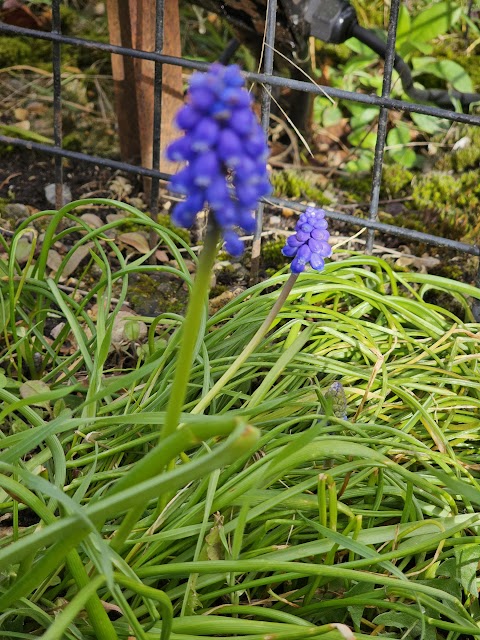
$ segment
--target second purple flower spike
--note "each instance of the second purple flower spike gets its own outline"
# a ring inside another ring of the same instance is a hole
[[[283,255],[294,258],[291,264],[291,271],[296,274],[303,272],[307,264],[310,264],[313,269],[320,271],[325,267],[324,259],[330,256],[332,251],[328,242],[330,235],[327,229],[328,224],[325,218],[325,212],[321,209],[309,207],[300,216],[295,228],[295,234],[289,237],[285,246],[282,250]]]

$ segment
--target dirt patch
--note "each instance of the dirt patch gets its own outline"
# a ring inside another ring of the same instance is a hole
[[[45,187],[55,181],[55,174],[54,159],[42,154],[24,149],[16,150],[2,152],[0,159],[0,198],[6,203],[19,203],[27,205],[32,210],[43,210],[51,207],[45,196]],[[107,197],[112,196],[107,187],[109,181],[118,173],[111,169],[90,163],[67,160],[64,163],[64,183],[70,188],[73,199],[89,197]],[[140,181],[132,175],[129,179],[140,192],[141,188]]]

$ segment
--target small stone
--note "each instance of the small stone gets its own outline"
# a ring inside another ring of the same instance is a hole
[[[227,268],[231,266],[231,262],[227,260],[222,260],[224,261],[219,261],[215,263],[214,268],[214,270],[218,271],[222,271],[222,270]]]
[[[125,200],[132,206],[139,210],[145,210],[146,208],[145,202],[144,202],[142,198],[138,197],[130,197]]]
[[[465,136],[461,138],[453,145],[452,151],[456,151],[459,150],[464,149],[470,146],[471,142],[471,139],[467,136]]]
[[[56,206],[56,186],[53,182],[45,187],[45,197],[48,203],[52,205]],[[62,207],[72,201],[72,194],[69,186],[63,183],[62,188]]]
[[[185,260],[184,263],[190,273],[194,273],[196,269],[196,267],[195,263],[191,260]]]
[[[27,206],[23,204],[17,203],[12,203],[5,206],[5,215],[8,217],[24,217],[29,215],[29,210]]]
[[[42,114],[45,112],[47,107],[42,103],[38,101],[33,101],[29,103],[28,102],[27,108],[28,106],[28,113],[37,115]]]
[[[270,225],[274,226],[275,227],[279,227],[281,222],[281,220],[280,216],[275,215],[271,215],[273,216],[270,216],[269,221]]]
[[[26,121],[28,117],[28,110],[23,108],[18,108],[14,109],[14,116],[17,121]]]

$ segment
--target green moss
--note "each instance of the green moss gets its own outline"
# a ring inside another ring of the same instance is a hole
[[[456,136],[459,140],[463,138],[469,138],[468,146],[443,154],[435,164],[435,168],[444,171],[450,171],[463,172],[468,169],[477,168],[480,166],[480,128],[473,126],[465,126],[459,128]]]
[[[225,285],[218,284],[211,288],[211,289],[209,293],[209,298],[214,298],[220,295],[226,291],[229,288]]]
[[[281,250],[285,244],[285,239],[278,239],[265,243],[262,248],[262,255],[263,265],[266,270],[271,270],[274,272],[281,268],[285,265],[287,259],[282,255]]]
[[[0,68],[16,65],[31,63],[31,45],[24,38],[18,37],[11,37],[3,36],[0,40]]]
[[[338,182],[343,196],[347,199],[353,202],[364,202],[369,199],[371,191],[371,175],[353,175],[346,177],[343,176],[339,178]]]
[[[63,148],[68,150],[80,152],[84,149],[83,145],[84,141],[82,137],[78,132],[72,132],[64,136],[63,141]]]
[[[397,163],[385,167],[382,177],[382,184],[381,189],[385,197],[396,198],[402,197],[408,194],[410,190],[409,188],[413,179],[413,173],[401,165]]]
[[[367,27],[377,27],[384,28],[384,5],[383,0],[352,0],[352,4],[356,10],[360,23]]]
[[[159,214],[157,218],[158,223],[164,227],[172,231],[187,243],[190,243],[190,234],[187,229],[179,228],[172,224],[171,220],[171,216],[168,214]]]
[[[1,197],[0,200],[0,216],[4,217],[6,213],[6,208],[8,204],[11,204],[12,200],[12,198],[6,197]]]
[[[474,239],[480,231],[480,223],[478,219],[478,208],[480,204],[480,184],[478,171],[469,171],[456,176],[449,173],[438,173],[420,176],[415,181],[412,194],[412,204],[414,208],[426,213],[425,219],[435,225],[434,232],[451,237],[467,240]]]
[[[285,170],[283,171],[273,172],[271,179],[275,196],[287,198],[297,198],[310,200],[315,202],[320,205],[326,205],[330,203],[330,199],[325,196],[322,190],[316,186],[316,178],[315,174],[302,172],[291,170]]]
[[[155,317],[162,313],[178,313],[183,314],[186,308],[188,293],[181,279],[171,274],[166,273],[150,275],[141,273],[135,273],[129,284],[127,298],[135,311],[141,315]]]

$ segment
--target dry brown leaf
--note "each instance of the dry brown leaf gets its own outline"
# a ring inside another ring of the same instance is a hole
[[[108,223],[117,222],[115,221],[126,219],[124,218],[128,217],[128,213],[126,212],[119,212],[115,213],[107,214],[106,219]]]
[[[114,611],[122,615],[123,615],[123,612],[121,608],[117,605],[101,600],[101,603],[103,607],[107,612],[112,611]]]
[[[155,256],[158,261],[163,262],[168,262],[169,258],[168,254],[163,250],[160,249],[155,252]]]
[[[355,635],[348,626],[342,623],[330,623],[330,626],[336,629],[342,636],[345,640],[356,640],[356,636]]]
[[[421,257],[415,256],[402,256],[398,258],[395,262],[396,266],[404,267],[408,267],[412,266],[417,269],[422,273],[427,273],[428,269],[434,268],[440,264],[440,260],[431,256],[426,255]]]
[[[92,228],[99,228],[103,226],[103,222],[101,218],[95,214],[90,213],[86,213],[79,217],[83,221],[87,224]]]
[[[139,232],[129,232],[117,236],[117,240],[122,243],[132,247],[142,254],[146,254],[150,251],[150,247],[146,236]]]
[[[52,328],[50,332],[50,336],[55,340],[65,326],[65,322],[60,322]]]
[[[79,246],[78,247],[67,262],[63,270],[62,274],[62,278],[66,278],[72,274],[77,268],[80,264],[89,254],[94,245],[92,241],[87,243]]]
[[[131,194],[133,190],[133,186],[128,179],[122,176],[116,176],[110,183],[108,186],[113,196],[117,199],[122,199]]]
[[[40,380],[31,380],[27,381],[20,386],[19,392],[22,399],[27,399],[35,396],[42,393],[49,392],[50,388],[46,383]],[[48,407],[48,401],[42,401],[38,402],[32,402],[32,406],[43,407]]]
[[[50,249],[48,253],[47,260],[47,266],[51,269],[53,273],[52,275],[55,275],[59,268],[61,264],[62,260],[62,256],[54,249]]]

